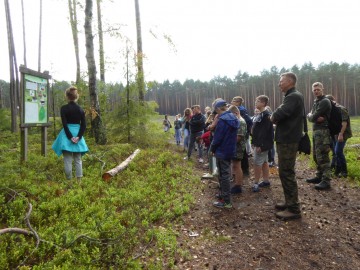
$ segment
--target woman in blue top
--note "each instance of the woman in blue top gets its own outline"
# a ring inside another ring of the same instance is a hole
[[[65,91],[65,95],[69,103],[61,107],[61,118],[63,127],[52,146],[52,148],[58,156],[64,155],[64,167],[67,180],[72,178],[72,163],[74,159],[76,178],[80,181],[83,175],[82,170],[82,155],[89,151],[83,136],[86,128],[85,114],[83,110],[76,102],[79,96],[78,93],[77,88],[71,87]]]

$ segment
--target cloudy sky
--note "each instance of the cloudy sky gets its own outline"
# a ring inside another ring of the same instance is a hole
[[[142,24],[143,48],[146,58],[144,67],[146,80],[155,80],[161,82],[167,79],[171,81],[191,79],[206,81],[216,76],[225,76],[232,78],[240,71],[256,75],[265,69],[269,69],[273,66],[289,68],[296,64],[300,66],[307,62],[312,62],[315,67],[322,63],[334,62],[355,64],[360,62],[359,50],[360,46],[360,1],[356,0],[276,0],[272,1],[261,0],[139,0]],[[54,79],[71,81],[75,79],[75,62],[71,31],[68,20],[67,0],[45,0],[43,4],[43,34],[41,70],[49,70]],[[117,28],[120,35],[105,34],[105,55],[107,63],[106,78],[108,82],[125,82],[125,62],[126,38],[136,50],[136,38],[134,0],[103,0],[103,29],[110,27]],[[25,8],[27,55],[27,66],[37,71],[38,44],[39,0],[24,0]],[[20,6],[21,0],[10,1],[18,64],[23,64],[23,49],[21,11]],[[3,4],[0,13],[0,79],[9,81],[8,53],[6,25]],[[82,63],[81,71],[86,71],[83,19],[83,10],[78,10]],[[170,37],[171,41],[164,37]]]

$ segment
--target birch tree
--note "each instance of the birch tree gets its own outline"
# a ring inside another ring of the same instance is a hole
[[[77,17],[77,13],[76,0],[68,0],[68,4],[70,19],[70,23],[72,32],[74,48],[75,52],[76,64],[76,84],[78,84],[79,83],[81,79],[80,74],[80,65],[79,46],[78,31],[77,24],[78,26]]]
[[[105,68],[104,49],[104,44],[103,35],[102,24],[101,5],[101,0],[96,0],[97,6],[97,13],[98,27],[99,45],[99,53],[100,71],[100,80],[103,82],[105,82]]]
[[[144,101],[144,96],[145,88],[144,77],[143,62],[143,58],[142,41],[141,26],[140,13],[138,0],[135,0],[135,8],[136,20],[137,40],[137,78],[136,78],[139,94],[139,99],[140,101]]]

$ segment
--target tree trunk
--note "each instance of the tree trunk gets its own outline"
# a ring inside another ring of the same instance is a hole
[[[140,101],[144,101],[144,97],[145,87],[144,80],[143,59],[142,43],[141,26],[140,13],[138,0],[135,0],[135,7],[136,19],[137,39],[137,67],[138,71],[137,76],[137,82],[139,94],[139,99]]]
[[[11,118],[11,131],[16,133],[18,129],[17,122],[18,98],[18,91],[19,89],[16,82],[15,79],[14,68],[17,73],[14,41],[13,36],[10,9],[8,0],[4,0],[6,17],[7,26],[8,40],[9,58],[10,84],[10,96]],[[17,79],[19,77],[16,75]]]
[[[24,66],[27,67],[26,54],[26,40],[25,35],[26,31],[25,30],[25,22],[24,7],[23,0],[21,0],[22,14],[22,19],[23,35],[23,41],[24,57],[23,55],[24,59]]]
[[[39,35],[38,52],[38,72],[41,72],[41,53],[42,37],[42,0],[40,0],[40,7],[39,30]]]
[[[100,110],[100,106],[97,93],[96,71],[96,67],[94,55],[94,49],[92,29],[92,12],[93,4],[92,0],[86,0],[85,11],[85,22],[84,26],[85,30],[86,46],[86,57],[88,66],[89,88],[90,101],[91,107],[91,127],[95,138],[95,142],[99,144],[106,144],[107,141],[105,129],[102,122]]]
[[[105,68],[104,49],[104,44],[103,37],[102,24],[101,5],[101,0],[96,0],[97,2],[97,12],[98,26],[99,44],[99,52],[100,70],[100,80],[103,82],[105,82]]]
[[[125,169],[136,156],[140,151],[140,149],[136,149],[128,158],[116,167],[108,171],[102,175],[102,177],[105,181],[109,182],[109,179],[114,176],[118,173]]]
[[[79,47],[78,33],[77,24],[77,14],[76,9],[77,11],[76,4],[76,0],[68,0],[68,4],[70,19],[70,23],[72,31],[74,47],[75,51],[76,63],[76,84],[80,83],[81,78],[80,75],[80,66]]]
[[[3,101],[3,88],[1,84],[0,85],[0,108],[1,110],[4,106]]]

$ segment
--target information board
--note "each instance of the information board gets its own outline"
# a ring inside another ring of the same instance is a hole
[[[24,74],[24,91],[23,95],[24,99],[24,124],[42,124],[48,122],[48,79],[39,77],[27,74]]]

